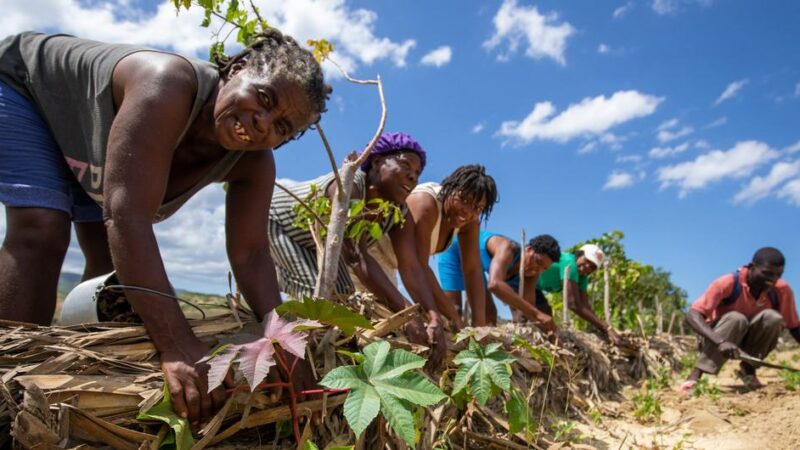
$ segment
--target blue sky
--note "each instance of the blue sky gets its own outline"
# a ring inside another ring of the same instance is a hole
[[[516,237],[523,226],[529,235],[550,232],[566,247],[613,229],[625,231],[628,256],[673,272],[673,280],[696,298],[711,280],[747,262],[757,247],[769,245],[782,249],[788,258],[785,279],[791,284],[800,283],[800,251],[795,226],[800,195],[800,3],[691,0],[561,2],[551,1],[402,1],[289,0],[260,2],[269,22],[302,39],[317,37],[330,39],[338,50],[332,55],[358,77],[369,78],[379,73],[384,81],[389,112],[387,129],[413,133],[430,154],[424,179],[439,181],[460,164],[483,163],[498,182],[500,197],[487,228]],[[98,39],[133,42],[205,56],[209,31],[197,28],[198,12],[175,16],[173,8],[159,2],[39,0],[27,3],[0,0],[0,30],[11,32],[29,28],[62,31]],[[206,190],[177,217],[156,229],[174,285],[217,292],[226,289],[220,189],[215,187]],[[338,157],[363,146],[375,129],[379,111],[375,90],[346,84],[330,70],[334,94],[322,122]],[[277,151],[278,176],[297,180],[313,178],[329,169],[319,139],[313,133]],[[80,268],[79,252],[73,246],[66,267]]]

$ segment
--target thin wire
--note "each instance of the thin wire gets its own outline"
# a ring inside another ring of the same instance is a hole
[[[192,307],[201,313],[202,319],[206,319],[206,315],[203,309],[192,303],[186,300],[170,294],[165,293],[155,290],[143,287],[128,285],[116,284],[111,285],[102,286],[101,290],[124,289],[136,290],[158,295],[172,299],[183,303]]]

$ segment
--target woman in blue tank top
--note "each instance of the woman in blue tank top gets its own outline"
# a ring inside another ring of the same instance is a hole
[[[487,300],[493,294],[511,307],[523,313],[526,318],[536,323],[539,328],[550,335],[556,330],[549,309],[545,309],[546,301],[536,296],[536,280],[539,274],[548,268],[560,255],[559,243],[550,235],[540,235],[530,240],[524,250],[524,258],[521,255],[519,243],[497,233],[481,230],[478,243],[483,271],[489,274],[488,281],[482,272]],[[468,277],[461,270],[460,255],[454,241],[453,246],[438,257],[438,266],[440,282],[449,300],[461,306],[461,295]],[[524,278],[525,287],[522,298],[518,295],[519,279],[519,265],[522,259],[524,259]],[[491,319],[491,323],[496,323],[497,311],[493,303],[487,302],[487,318]]]

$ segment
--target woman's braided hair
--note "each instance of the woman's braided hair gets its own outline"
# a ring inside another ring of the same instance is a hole
[[[304,91],[316,113],[317,117],[312,123],[318,122],[321,115],[327,110],[326,103],[332,91],[331,87],[325,83],[323,73],[319,64],[315,59],[311,52],[301,47],[291,36],[285,35],[275,28],[270,28],[255,36],[252,44],[246,47],[238,54],[228,57],[217,54],[213,55],[221,76],[226,77],[234,65],[239,62],[244,62],[247,69],[265,73],[267,77],[272,78],[281,77],[300,86]]]
[[[453,194],[458,193],[466,200],[478,202],[485,200],[486,204],[480,215],[480,221],[486,222],[491,213],[493,206],[498,201],[498,194],[495,182],[491,176],[486,174],[484,165],[475,164],[462,166],[458,168],[450,175],[442,181],[438,198],[442,203]]]

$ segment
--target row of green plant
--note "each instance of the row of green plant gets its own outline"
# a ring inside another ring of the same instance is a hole
[[[394,433],[414,449],[420,438],[422,407],[437,405],[444,401],[450,402],[463,411],[471,401],[483,406],[492,398],[502,396],[511,434],[522,433],[529,439],[535,439],[538,427],[535,415],[530,406],[530,395],[513,388],[511,383],[512,365],[516,360],[501,349],[501,343],[480,344],[474,334],[461,333],[456,339],[468,341],[465,349],[456,354],[452,362],[455,369],[446,372],[438,387],[421,370],[425,364],[425,359],[409,351],[391,348],[389,342],[381,340],[371,343],[360,352],[338,351],[352,360],[353,364],[337,367],[325,375],[319,383],[325,389],[297,391],[291,382],[263,382],[272,367],[277,366],[285,379],[290,379],[299,359],[304,359],[310,331],[327,327],[336,327],[351,337],[357,328],[372,329],[371,324],[362,316],[342,306],[320,299],[306,298],[302,301],[284,303],[266,317],[263,335],[250,337],[246,344],[220,345],[201,361],[209,364],[209,392],[219,386],[234,364],[244,377],[245,382],[233,390],[255,390],[283,389],[288,392],[292,420],[291,427],[297,441],[301,443],[300,418],[296,410],[297,398],[302,395],[327,394],[347,394],[342,411],[357,440],[380,413]],[[139,418],[145,420],[158,420],[168,423],[174,432],[166,444],[175,444],[180,449],[192,447],[193,440],[188,423],[173,412],[166,390],[164,400]],[[551,369],[554,364],[553,354],[520,338],[515,338],[515,345],[528,351],[532,357]]]
[[[660,268],[640,262],[628,257],[622,242],[625,236],[622,231],[616,230],[577,244],[567,251],[573,252],[579,249],[582,245],[590,243],[598,245],[604,252],[610,264],[606,267],[599,268],[590,278],[588,294],[590,302],[599,318],[604,316],[604,271],[608,270],[610,297],[611,324],[617,329],[638,330],[644,328],[645,333],[653,334],[658,326],[656,301],[661,304],[663,330],[667,331],[672,315],[676,313],[672,333],[677,333],[687,302],[687,292],[672,282],[670,273]],[[561,293],[551,294],[550,302],[557,320],[561,320],[563,301]],[[586,321],[574,321],[573,326],[586,331],[588,325]]]

